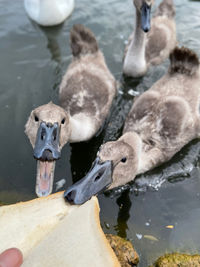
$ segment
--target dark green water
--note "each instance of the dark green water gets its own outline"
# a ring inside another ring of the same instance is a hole
[[[58,86],[71,58],[68,36],[71,26],[75,23],[82,23],[91,28],[97,37],[100,48],[104,52],[107,63],[112,72],[121,83],[119,95],[116,99],[111,115],[100,134],[87,143],[68,145],[62,150],[62,159],[57,162],[55,180],[66,179],[65,188],[86,173],[95,157],[98,148],[103,141],[116,139],[120,134],[124,119],[131,105],[133,97],[130,93],[130,88],[141,93],[147,89],[164,74],[168,66],[168,61],[158,67],[149,70],[148,74],[142,79],[137,81],[129,80],[124,81],[121,73],[124,44],[132,30],[132,24],[135,17],[131,0],[97,0],[91,1],[85,0],[77,1],[75,10],[71,17],[61,26],[48,29],[42,29],[30,21],[25,14],[22,1],[14,1],[0,0],[0,123],[1,127],[0,136],[0,145],[1,149],[0,158],[0,202],[10,203],[35,197],[34,189],[36,164],[32,156],[32,148],[24,133],[24,125],[32,109],[51,100],[58,104]],[[140,256],[140,267],[145,267],[152,263],[158,256],[166,252],[177,251],[195,253],[200,251],[200,176],[198,160],[200,144],[197,140],[190,144],[184,149],[171,161],[155,171],[142,176],[137,183],[163,184],[158,190],[147,189],[136,194],[133,189],[134,184],[113,192],[99,196],[101,211],[101,222],[105,232],[118,234],[131,240]],[[194,49],[200,57],[200,1],[175,0],[177,14],[176,18],[179,43]],[[158,241],[147,240],[146,235],[154,236]],[[167,229],[166,225],[173,225],[174,229]],[[165,182],[166,177],[170,178]]]

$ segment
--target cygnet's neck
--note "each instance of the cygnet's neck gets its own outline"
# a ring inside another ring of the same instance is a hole
[[[79,113],[75,115],[70,117],[70,125],[71,131],[70,142],[79,142],[89,140],[95,133],[96,132],[95,125],[94,121],[88,116],[83,113]]]
[[[131,43],[132,47],[138,51],[144,50],[145,46],[145,37],[146,35],[142,29],[141,20],[142,22],[141,16],[141,12],[139,12],[136,8],[136,20],[134,33],[134,37]]]
[[[136,8],[136,18],[134,34],[127,52],[124,62],[124,73],[131,76],[136,77],[142,76],[146,71],[147,67],[146,65],[145,52],[145,45],[146,35],[142,29],[141,24],[141,14]]]

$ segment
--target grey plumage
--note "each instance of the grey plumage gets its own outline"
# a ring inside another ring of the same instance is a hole
[[[113,182],[110,188],[122,185],[134,179],[137,174],[143,173],[169,160],[185,145],[193,139],[200,136],[200,116],[199,112],[200,100],[200,73],[199,60],[196,54],[189,49],[184,47],[180,48],[176,47],[170,55],[170,64],[168,72],[149,89],[135,100],[125,122],[122,136],[117,141],[105,143],[101,148],[98,154],[102,161],[106,160],[110,160],[114,162],[113,178]],[[126,156],[126,163],[120,162]],[[129,150],[131,146],[133,151]]]
[[[98,50],[98,45],[95,37],[93,33],[87,28],[80,24],[75,24],[71,30],[70,35],[70,41],[72,53],[74,57],[78,57],[78,56],[87,54],[91,53],[92,54],[97,52]]]

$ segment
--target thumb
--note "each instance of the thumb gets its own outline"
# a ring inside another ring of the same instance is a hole
[[[20,267],[23,261],[23,256],[20,250],[16,248],[12,248],[5,251],[1,254],[0,255],[0,267]]]

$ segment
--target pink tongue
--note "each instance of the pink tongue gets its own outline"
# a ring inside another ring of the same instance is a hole
[[[52,193],[53,181],[54,175],[55,161],[47,162],[49,161],[42,161],[38,160],[37,163],[37,168],[36,187],[36,193],[38,197],[47,196]]]
[[[41,191],[49,191],[50,181],[51,177],[51,173],[52,169],[51,171],[52,164],[48,162],[41,162],[40,165],[40,181],[39,186]]]

